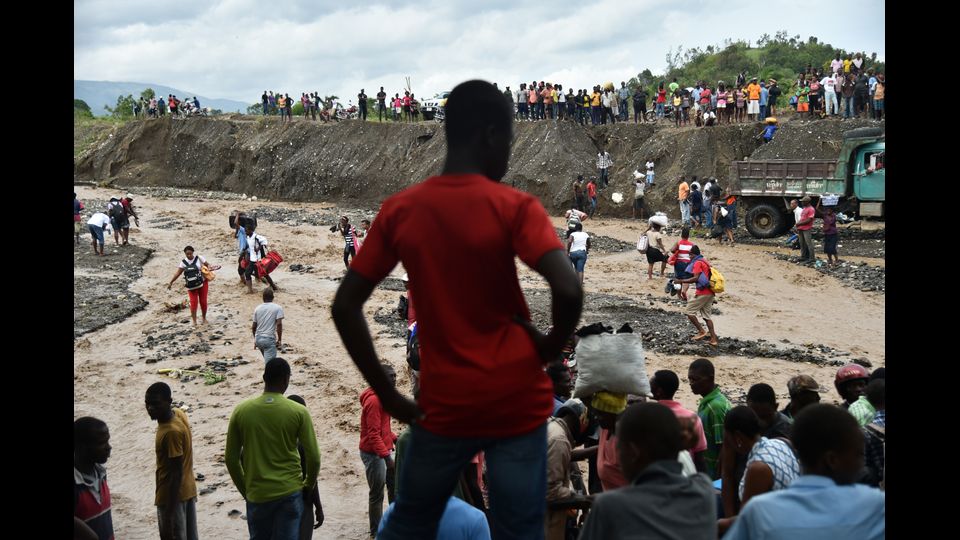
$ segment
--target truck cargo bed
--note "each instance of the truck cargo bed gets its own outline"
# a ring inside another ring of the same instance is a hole
[[[764,161],[738,161],[733,163],[734,181],[735,192],[744,195],[790,196],[795,195],[832,193],[841,194],[845,193],[845,181],[834,178],[838,162],[829,160],[766,160]]]

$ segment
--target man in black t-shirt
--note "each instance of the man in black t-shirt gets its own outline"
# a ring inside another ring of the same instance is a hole
[[[367,99],[369,99],[362,88],[358,96],[359,118],[365,122],[367,118]]]
[[[380,122],[382,122],[383,116],[385,111],[386,103],[385,105],[386,94],[384,91],[383,87],[380,87],[380,91],[377,93],[378,109],[378,117]]]

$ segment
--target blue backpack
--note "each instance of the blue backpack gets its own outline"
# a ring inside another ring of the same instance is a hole
[[[701,273],[698,278],[696,284],[697,289],[709,288],[710,282],[709,275]],[[693,275],[695,270],[693,268],[696,261],[702,258],[702,256],[696,256],[685,269],[686,273]]]

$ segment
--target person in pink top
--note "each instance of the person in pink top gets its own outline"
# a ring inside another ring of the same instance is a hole
[[[812,236],[812,231],[815,214],[815,210],[811,203],[811,198],[805,195],[800,201],[800,205],[802,209],[799,222],[797,221],[796,228],[800,237],[801,253],[801,263],[813,263],[816,259],[814,246]]]
[[[679,377],[675,372],[668,370],[661,370],[656,372],[650,382],[651,392],[657,401],[671,410],[681,422],[686,419],[692,420],[694,424],[695,443],[692,447],[686,448],[690,453],[698,472],[706,472],[706,465],[703,453],[707,450],[707,444],[702,422],[696,413],[685,408],[678,402],[673,399],[679,387]]]
[[[591,401],[591,407],[598,417],[600,428],[599,441],[597,447],[597,471],[604,491],[612,490],[630,484],[620,466],[617,451],[617,440],[615,432],[615,428],[618,417],[627,408],[627,395],[602,391],[595,393]]]

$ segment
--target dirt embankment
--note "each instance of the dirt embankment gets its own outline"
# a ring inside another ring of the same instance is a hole
[[[390,195],[440,171],[445,153],[445,136],[441,124],[402,124],[349,121],[326,125],[300,119],[284,126],[268,119],[236,115],[226,119],[170,119],[130,122],[78,155],[75,161],[75,182],[96,182],[124,187],[185,188],[243,193],[263,199],[314,202],[326,201],[373,207]],[[549,211],[556,214],[569,207],[572,196],[572,182],[578,174],[595,177],[597,149],[606,148],[611,154],[610,187],[600,192],[599,213],[608,217],[628,217],[633,190],[633,172],[650,158],[656,163],[657,185],[646,194],[648,207],[678,217],[675,193],[681,177],[715,177],[725,184],[731,162],[749,157],[818,158],[837,156],[843,130],[871,123],[867,121],[786,122],[773,142],[758,150],[759,123],[733,124],[704,129],[622,123],[595,127],[547,122],[517,122],[510,168],[503,182],[538,196]],[[624,194],[623,203],[613,203],[612,193]]]

